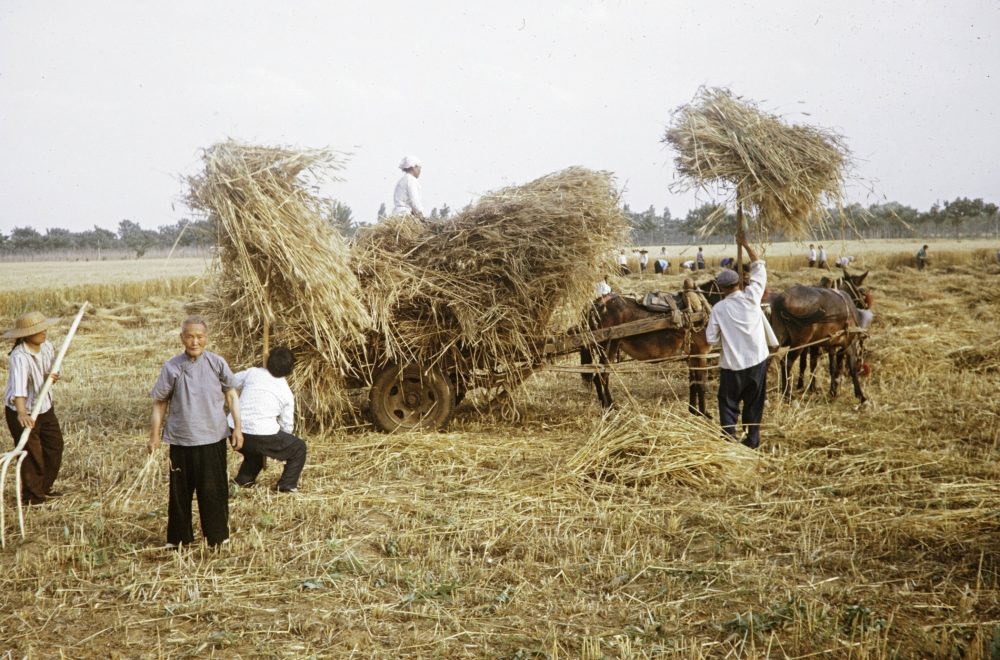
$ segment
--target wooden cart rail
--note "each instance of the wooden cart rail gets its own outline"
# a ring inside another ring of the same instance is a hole
[[[692,328],[699,327],[708,317],[704,312],[694,312],[692,313],[682,313],[683,324],[679,326],[675,322],[672,314],[665,314],[660,317],[642,319],[599,330],[587,330],[574,334],[564,334],[545,338],[542,351],[543,357],[552,357],[576,351],[583,347],[616,339],[635,336],[666,329]]]

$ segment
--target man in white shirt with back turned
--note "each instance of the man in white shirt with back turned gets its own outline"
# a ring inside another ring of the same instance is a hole
[[[243,446],[239,450],[245,458],[233,482],[242,487],[252,487],[264,466],[264,456],[286,462],[275,489],[284,493],[298,492],[298,482],[306,460],[306,445],[303,440],[292,434],[294,422],[294,397],[285,379],[293,370],[294,358],[290,350],[284,347],[276,347],[267,354],[267,368],[252,368],[235,374],[236,387],[240,390],[240,405],[243,436]]]
[[[736,421],[740,411],[739,406],[743,403],[742,424],[747,436],[741,443],[755,450],[760,444],[760,429],[766,397],[766,378],[770,346],[777,346],[778,342],[760,306],[767,281],[765,262],[760,260],[742,233],[736,239],[746,250],[751,261],[750,280],[744,290],[738,289],[739,275],[733,270],[724,270],[715,278],[725,298],[712,307],[706,331],[707,340],[713,344],[721,343],[720,378],[718,397],[720,421],[724,433],[736,440]]]
[[[418,181],[423,167],[418,157],[412,156],[405,156],[398,166],[405,173],[395,186],[393,215],[399,215],[412,214],[422,219],[425,215],[422,204],[420,185]]]

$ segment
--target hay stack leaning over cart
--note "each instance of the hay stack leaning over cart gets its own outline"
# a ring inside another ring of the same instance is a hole
[[[239,369],[260,363],[266,343],[291,347],[298,363],[291,379],[303,415],[319,425],[331,422],[349,406],[345,381],[351,374],[352,347],[362,343],[371,318],[360,300],[358,282],[349,265],[349,254],[343,239],[323,217],[326,202],[310,192],[314,185],[341,168],[342,157],[326,150],[295,151],[290,149],[251,146],[229,141],[213,146],[204,152],[205,172],[190,179],[189,205],[209,215],[217,233],[217,258],[206,298],[195,305],[209,320],[220,351]]]
[[[409,387],[382,386],[372,387],[371,407],[376,422],[392,427],[398,419],[411,426],[422,413],[434,426],[450,414],[450,402],[441,402],[436,413],[406,403],[406,397],[424,402],[423,393],[440,400],[470,389],[478,387],[514,388],[539,362],[540,337],[583,322],[582,313],[592,298],[594,283],[613,270],[613,251],[624,242],[628,228],[611,174],[573,167],[521,185],[485,194],[477,204],[444,221],[426,222],[407,216],[390,218],[360,235],[352,254],[364,301],[373,318],[375,355],[400,371],[410,368]],[[436,372],[437,391],[420,385],[416,372]]]

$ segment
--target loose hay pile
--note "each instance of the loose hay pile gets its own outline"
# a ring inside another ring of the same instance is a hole
[[[567,462],[568,473],[589,482],[594,481],[633,487],[639,486],[672,484],[696,488],[715,483],[738,484],[749,480],[757,463],[755,454],[736,444],[719,441],[717,426],[694,417],[668,414],[665,419],[655,419],[633,411],[607,416],[591,434],[588,440]]]
[[[390,218],[359,237],[353,256],[364,300],[374,319],[376,352],[389,361],[430,365],[441,363],[468,366],[457,374],[471,388],[477,370],[517,377],[520,368],[538,359],[538,341],[546,332],[563,331],[582,320],[580,316],[593,295],[593,284],[613,269],[612,253],[625,239],[627,227],[610,174],[576,167],[543,177],[522,186],[510,187],[485,195],[477,204],[448,220],[428,223],[409,216]]]
[[[204,153],[205,172],[190,179],[190,206],[206,212],[217,228],[218,268],[206,297],[197,307],[208,316],[226,357],[238,368],[260,363],[266,324],[270,326],[271,345],[287,345],[298,358],[292,385],[299,394],[300,406],[321,423],[344,411],[347,401],[344,383],[350,366],[348,347],[361,341],[370,319],[358,295],[358,282],[348,264],[348,250],[341,237],[322,216],[324,204],[305,184],[308,177],[318,183],[342,166],[337,154],[324,150],[300,151],[243,145],[232,141],[215,145]]]
[[[750,213],[750,224],[762,237],[772,232],[781,232],[790,237],[801,237],[825,224],[824,211],[827,205],[840,203],[845,170],[850,164],[850,153],[841,136],[831,131],[810,126],[785,124],[779,117],[763,112],[752,102],[735,96],[728,90],[719,88],[701,88],[692,103],[674,110],[670,127],[662,140],[677,151],[675,164],[682,179],[676,187],[679,191],[716,185],[731,190],[732,200]],[[725,215],[718,212],[707,220],[703,230],[710,231]]]

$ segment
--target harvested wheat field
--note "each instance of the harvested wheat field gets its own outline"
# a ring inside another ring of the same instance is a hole
[[[176,552],[164,550],[167,493],[165,455],[144,470],[150,388],[163,361],[181,350],[176,327],[196,293],[153,288],[145,301],[101,305],[85,319],[64,364],[56,395],[67,447],[59,485],[68,495],[27,512],[27,538],[22,540],[11,523],[12,494],[6,491],[8,546],[0,552],[0,651],[10,657],[167,657],[812,658],[997,658],[1000,646],[1000,267],[971,258],[918,273],[911,268],[875,269],[868,277],[878,316],[867,346],[872,372],[865,385],[871,404],[859,410],[848,388],[829,402],[823,366],[819,392],[788,405],[777,397],[775,370],[760,452],[720,441],[717,423],[691,418],[686,412],[687,373],[680,365],[612,377],[621,409],[606,419],[576,373],[538,372],[517,392],[518,421],[495,420],[476,400],[463,402],[446,432],[385,435],[363,425],[305,434],[310,452],[299,495],[279,495],[269,490],[280,470],[272,461],[257,488],[231,493],[232,542],[216,553],[201,544]],[[773,272],[772,289],[817,278],[815,270]],[[631,288],[678,288],[680,276],[627,280]],[[66,328],[50,333],[57,347]]]

